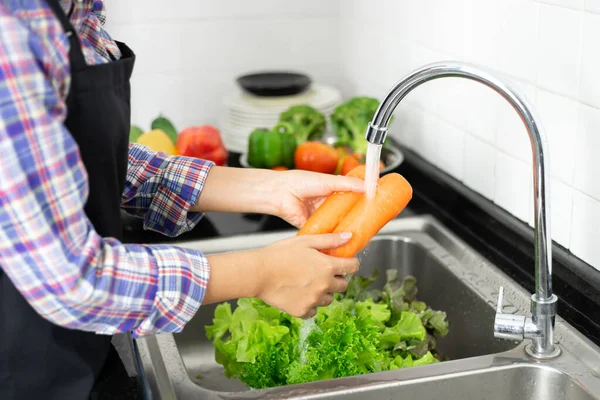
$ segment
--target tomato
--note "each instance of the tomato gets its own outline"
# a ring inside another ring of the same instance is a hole
[[[229,156],[227,149],[223,146],[217,148],[212,151],[205,154],[202,158],[208,160],[212,161],[218,166],[222,166],[227,164]]]
[[[189,127],[180,132],[177,138],[176,146],[179,155],[199,158],[212,161],[217,165],[225,165],[228,158],[228,153],[223,143],[219,130],[211,125],[203,125],[199,126]]]
[[[272,170],[277,171],[287,171],[288,169],[287,167],[283,166],[279,166],[272,168]]]
[[[346,175],[352,170],[358,166],[362,164],[361,163],[354,154],[346,157],[341,167],[340,172],[341,175]]]
[[[338,163],[336,169],[335,174],[339,175],[341,172],[342,165],[345,159],[349,154],[349,152],[347,148],[343,147],[336,147],[336,151],[338,154]]]
[[[335,148],[322,142],[310,141],[302,143],[298,146],[294,154],[295,165],[297,169],[323,173],[333,174],[337,168],[339,157],[338,153]]]

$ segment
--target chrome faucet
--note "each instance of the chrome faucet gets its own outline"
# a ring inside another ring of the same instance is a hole
[[[533,155],[534,223],[535,279],[536,292],[531,297],[531,317],[503,313],[502,306],[504,289],[500,287],[494,327],[494,337],[503,339],[521,341],[531,338],[531,342],[525,348],[528,355],[536,359],[550,359],[560,355],[560,348],[554,342],[554,328],[558,297],[552,291],[552,245],[550,224],[549,187],[549,178],[547,168],[549,163],[546,139],[538,117],[522,95],[508,83],[480,68],[469,64],[458,62],[438,62],[421,67],[408,75],[390,90],[380,105],[367,129],[365,137],[370,143],[382,145],[385,141],[391,116],[398,105],[412,90],[424,83],[438,78],[449,77],[466,78],[483,84],[494,90],[507,100],[519,115],[528,132]]]

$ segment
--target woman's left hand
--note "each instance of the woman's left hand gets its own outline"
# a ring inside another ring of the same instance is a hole
[[[329,195],[335,192],[362,192],[364,189],[364,182],[358,178],[341,176],[298,170],[278,172],[279,177],[277,187],[280,189],[275,192],[274,201],[274,215],[278,216],[297,228],[302,227],[307,220]]]
[[[300,170],[282,171],[221,167],[213,166],[210,171],[204,183],[204,187],[197,202],[189,211],[196,212],[204,212],[208,211],[225,212],[259,213],[273,215],[281,218],[298,228],[302,227],[306,221],[327,196],[337,191],[363,192],[364,181],[354,177],[339,176]]]

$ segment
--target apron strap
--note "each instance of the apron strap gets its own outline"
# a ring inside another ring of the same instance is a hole
[[[71,67],[77,70],[81,69],[87,66],[82,50],[80,41],[76,31],[60,4],[58,0],[45,0],[61,24],[64,31],[69,38],[70,42],[71,59],[73,64]]]

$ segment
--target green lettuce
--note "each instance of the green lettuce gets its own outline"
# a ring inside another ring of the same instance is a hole
[[[368,289],[378,278],[377,272],[368,277],[351,277],[346,294],[336,294],[334,302],[328,306],[319,308],[314,320],[314,329],[310,330],[302,342],[303,321],[268,305],[259,299],[239,299],[234,311],[228,302],[216,306],[212,325],[206,327],[206,336],[214,344],[216,361],[223,366],[226,377],[239,379],[251,388],[264,388],[316,381],[430,364],[438,362],[443,358],[436,352],[436,336],[443,337],[449,332],[445,313],[431,309],[424,303],[416,299],[416,280],[411,275],[399,280],[397,271],[386,271],[386,283],[383,290]]]

